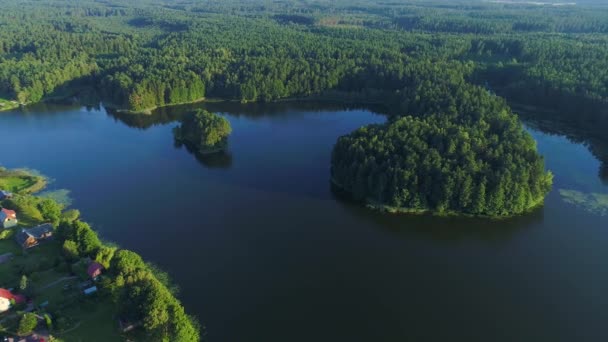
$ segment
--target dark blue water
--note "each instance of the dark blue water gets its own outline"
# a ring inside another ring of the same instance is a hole
[[[558,190],[566,189],[589,193],[608,193],[608,186],[598,178],[600,162],[583,146],[561,136],[530,130],[555,177],[555,186],[544,207],[527,215],[503,221],[380,214],[349,202],[330,190],[328,161],[336,138],[365,124],[383,122],[386,118],[369,110],[307,104],[242,105],[234,104],[207,104],[207,109],[224,114],[234,128],[227,154],[204,159],[174,146],[171,130],[190,106],[170,108],[151,116],[110,115],[103,109],[86,109],[76,106],[34,106],[25,110],[0,114],[0,130],[3,148],[0,163],[7,167],[26,167],[36,169],[55,180],[50,189],[70,189],[73,204],[104,238],[137,252],[169,272],[181,289],[180,297],[189,313],[195,314],[206,325],[210,341],[599,341],[608,339],[605,319],[608,300],[608,217],[564,201]]]

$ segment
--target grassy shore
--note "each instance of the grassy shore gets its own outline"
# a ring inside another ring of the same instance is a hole
[[[38,209],[33,207],[20,207],[18,214],[20,226],[12,229],[0,229],[0,255],[13,255],[0,264],[0,288],[9,288],[18,289],[22,275],[27,277],[27,294],[34,306],[34,312],[40,316],[49,313],[55,319],[52,334],[56,337],[55,341],[122,341],[127,339],[120,334],[115,318],[117,310],[116,304],[105,296],[96,296],[88,297],[83,295],[79,285],[85,279],[74,276],[69,263],[63,260],[62,244],[56,240],[50,240],[28,250],[22,249],[13,238],[20,227],[29,227],[40,224],[45,221]],[[15,198],[36,198],[30,195],[43,189],[47,182],[45,177],[24,169],[14,170],[0,168],[0,188],[14,193]],[[0,335],[16,335],[16,326],[25,306],[20,305],[0,315]],[[37,329],[44,329],[45,323],[40,321]],[[9,204],[9,201],[0,201],[0,206]]]
[[[2,99],[4,98],[0,98],[0,112],[2,111],[6,111],[18,108],[20,105],[17,101]]]
[[[0,167],[0,189],[19,194],[30,194],[38,192],[47,186],[47,179],[30,171],[22,169],[8,170],[6,168]]]

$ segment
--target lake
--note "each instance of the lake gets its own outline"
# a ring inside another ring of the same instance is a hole
[[[608,301],[608,218],[605,214],[608,182],[599,178],[601,164],[585,144],[570,141],[564,135],[547,133],[532,122],[527,125],[556,180],[544,206],[525,216],[499,221],[469,218],[393,215],[371,211],[332,191],[329,180],[330,153],[337,138],[365,124],[384,122],[386,117],[367,109],[325,104],[291,103],[244,105],[233,103],[211,103],[161,109],[151,116],[112,114],[101,108],[43,104],[0,114],[0,128],[3,144],[0,165],[33,168],[53,179],[48,189],[70,189],[74,205],[105,239],[137,252],[168,272],[181,289],[179,296],[189,313],[196,315],[206,325],[209,341],[598,341],[608,339],[606,324]],[[171,130],[192,107],[203,107],[226,116],[233,128],[227,154],[201,158],[175,146]],[[597,204],[581,200],[595,197]]]

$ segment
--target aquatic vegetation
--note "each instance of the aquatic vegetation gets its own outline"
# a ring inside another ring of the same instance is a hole
[[[585,210],[591,213],[597,214],[603,216],[608,215],[608,194],[596,193],[586,193],[576,190],[560,189],[559,192],[565,202],[572,204]]]
[[[71,205],[73,201],[71,197],[70,196],[70,191],[66,189],[58,189],[60,190],[45,191],[37,195],[40,197],[52,199],[56,202],[61,204],[65,207],[67,207]]]

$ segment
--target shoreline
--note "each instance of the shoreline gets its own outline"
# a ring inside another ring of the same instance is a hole
[[[420,209],[401,207],[396,207],[380,203],[374,200],[368,198],[363,201],[359,201],[353,200],[361,204],[364,204],[365,208],[384,213],[392,214],[396,215],[400,214],[407,215],[426,215],[438,217],[452,217],[473,218],[495,220],[495,221],[510,219],[528,214],[544,205],[544,198],[525,210],[521,213],[502,216],[480,215],[460,212],[452,210],[440,212],[436,210],[428,209]],[[330,180],[332,185],[349,195],[352,200],[352,193],[341,185],[332,176]]]
[[[301,95],[285,97],[270,101],[245,101],[232,98],[214,97],[203,97],[190,101],[160,105],[138,110],[127,109],[110,101],[105,101],[101,99],[99,101],[104,107],[118,113],[136,115],[152,115],[155,110],[176,106],[203,103],[232,103],[253,104],[276,103],[303,102],[330,102],[344,104],[367,106],[382,106],[387,112],[382,114],[390,114],[390,109],[386,103],[380,100],[363,100],[351,99],[358,93],[351,93],[345,92],[337,95],[321,94]],[[80,100],[78,94],[84,91],[91,90],[91,87],[86,87],[81,90],[75,91],[69,91],[63,95],[55,95],[46,97],[37,102],[25,103],[18,103],[13,106],[6,108],[0,107],[0,112],[13,110],[41,103],[61,102],[71,98],[84,105],[86,103]]]

